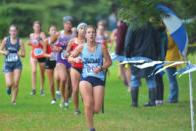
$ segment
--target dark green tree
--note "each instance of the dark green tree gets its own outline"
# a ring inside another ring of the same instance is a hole
[[[123,20],[130,24],[133,28],[135,28],[139,27],[145,23],[151,18],[155,18],[155,24],[161,20],[160,16],[161,14],[161,12],[156,9],[156,5],[161,3],[164,4],[176,12],[176,13],[181,19],[186,20],[191,18],[195,18],[196,16],[195,11],[196,13],[196,4],[195,0],[151,0],[121,0],[121,4],[119,9],[118,12],[118,17]],[[196,36],[196,29],[195,31],[196,25],[196,21],[194,20],[190,23],[185,23],[186,28],[187,26],[188,33],[191,38],[190,39]]]
[[[47,32],[48,30],[49,25],[53,24],[57,24],[58,29],[62,28],[62,17],[66,15],[70,15],[74,17],[74,25],[77,25],[79,21],[80,22],[85,22],[89,24],[96,24],[97,20],[104,18],[106,18],[109,14],[111,10],[111,5],[113,4],[110,0],[108,1],[102,0],[55,0],[51,1],[45,0],[0,0],[0,13],[1,19],[0,24],[1,28],[0,33],[0,38],[5,35],[10,24],[15,23],[13,24],[19,25],[20,33],[21,36],[25,37],[29,36],[26,34],[29,34],[32,30],[32,24],[34,20],[38,20],[42,22],[43,31]]]

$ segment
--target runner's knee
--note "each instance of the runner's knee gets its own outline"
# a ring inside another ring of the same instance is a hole
[[[100,112],[100,108],[96,107],[94,109],[94,113],[98,114]]]
[[[13,85],[14,84],[10,81],[11,82],[6,82],[6,86],[8,87],[12,87]]]

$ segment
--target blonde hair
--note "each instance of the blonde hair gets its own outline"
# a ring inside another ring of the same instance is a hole
[[[17,26],[13,24],[12,23],[9,27],[10,30],[12,27],[16,29],[17,30],[18,30]]]

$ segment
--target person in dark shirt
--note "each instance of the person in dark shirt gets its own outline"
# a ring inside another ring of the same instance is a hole
[[[148,58],[152,60],[158,60],[158,59],[160,55],[160,34],[156,28],[152,26],[153,25],[149,22],[148,22],[141,27],[140,27],[134,30],[133,29],[132,27],[129,27],[126,35],[125,44],[124,50],[125,50],[126,57],[144,57]],[[155,106],[156,92],[156,81],[154,76],[149,76],[152,72],[154,69],[154,67],[150,67],[145,69],[139,69],[133,66],[131,66],[131,83],[130,81],[131,89],[132,105],[133,107],[137,107],[138,105],[138,97],[139,87],[141,84],[141,78],[145,78],[146,79],[149,90],[149,102],[144,106]]]

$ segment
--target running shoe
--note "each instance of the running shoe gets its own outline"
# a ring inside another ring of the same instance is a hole
[[[32,89],[31,94],[31,95],[35,95],[36,94],[36,90],[34,89]]]
[[[52,100],[51,103],[52,105],[56,104],[56,100]]]
[[[44,90],[42,89],[41,88],[40,94],[41,96],[45,96]]]
[[[64,105],[65,108],[68,108],[69,107],[69,103],[67,102],[65,102]]]
[[[9,87],[8,86],[6,91],[8,96],[9,95],[10,97],[11,93],[11,88]]]
[[[59,99],[61,98],[61,94],[60,91],[57,90],[56,93],[56,98]]]
[[[15,106],[16,104],[16,102],[12,102],[12,105]]]
[[[59,105],[60,108],[64,108],[68,109],[69,105],[69,103],[67,102],[61,102]]]
[[[80,110],[75,110],[74,115],[80,115],[81,114]]]

